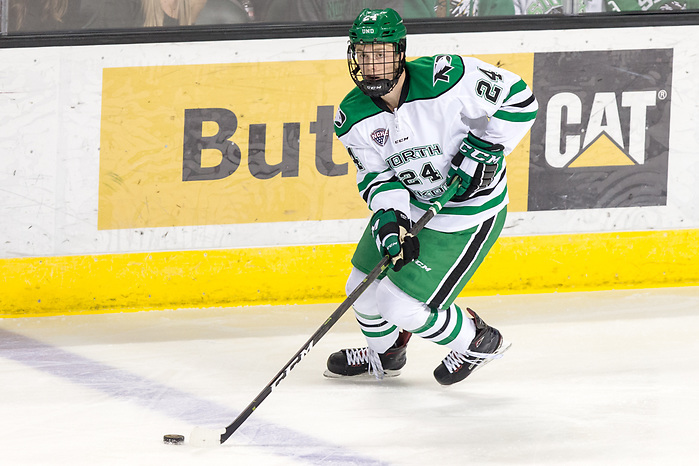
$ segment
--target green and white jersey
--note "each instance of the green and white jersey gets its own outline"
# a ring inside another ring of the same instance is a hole
[[[514,0],[514,4],[515,14],[520,15],[564,14],[564,0]],[[577,13],[586,13],[605,12],[604,0],[580,0],[576,2]]]
[[[470,16],[510,16],[515,14],[513,0],[449,0],[447,3],[447,16],[453,17]]]
[[[699,9],[699,0],[606,0],[607,7],[607,11],[613,12],[630,11],[650,11],[659,10],[663,11],[680,10],[694,10]]]
[[[406,64],[406,78],[399,107],[392,113],[381,99],[368,97],[357,88],[353,89],[340,104],[335,119],[335,131],[356,165],[359,192],[372,211],[391,208],[405,212],[416,222],[429,207],[431,202],[446,190],[451,159],[458,152],[460,144],[469,132],[490,143],[503,145],[505,154],[509,154],[531,128],[539,106],[530,89],[518,75],[474,58],[466,58],[456,55],[439,55],[432,57],[422,57]],[[496,214],[509,202],[504,157],[494,182],[488,187],[475,192],[469,199],[452,199],[430,223],[430,229],[445,232],[461,231],[479,224]]]

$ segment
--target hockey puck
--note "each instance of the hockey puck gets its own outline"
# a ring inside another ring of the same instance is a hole
[[[185,439],[184,435],[174,434],[166,434],[163,438],[163,442],[166,444],[171,444],[178,445],[183,444]]]

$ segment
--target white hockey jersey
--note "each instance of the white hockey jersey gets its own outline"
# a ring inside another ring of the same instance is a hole
[[[360,193],[372,211],[391,208],[405,212],[416,222],[429,207],[431,202],[446,191],[451,159],[457,153],[462,140],[470,133],[490,143],[503,145],[505,154],[510,153],[532,126],[538,109],[537,102],[528,86],[517,75],[474,58],[466,58],[456,55],[439,55],[432,57],[423,57],[407,63],[405,68],[407,75],[398,108],[392,113],[381,99],[367,97],[357,87],[348,94],[339,106],[335,119],[335,133],[348,151],[357,169],[357,182]],[[477,191],[467,199],[453,198],[431,221],[428,228],[444,232],[453,232],[468,229],[497,214],[509,202],[504,158],[494,181],[489,187]]]

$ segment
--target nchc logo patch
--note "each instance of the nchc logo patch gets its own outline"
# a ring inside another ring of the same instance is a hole
[[[529,211],[666,205],[672,68],[672,49],[667,49],[642,50],[548,53],[536,54],[534,60],[534,92],[539,102],[539,112],[531,133],[530,168],[528,206]]]
[[[375,143],[382,147],[384,147],[388,139],[389,130],[384,128],[380,128],[375,130],[371,133],[371,137]]]

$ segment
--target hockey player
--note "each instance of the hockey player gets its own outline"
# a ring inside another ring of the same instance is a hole
[[[453,302],[498,238],[504,223],[508,200],[505,157],[531,128],[539,106],[531,91],[519,76],[476,59],[452,55],[425,57],[406,63],[406,29],[400,16],[393,9],[375,10],[364,9],[349,30],[348,62],[350,74],[356,85],[339,106],[335,120],[335,132],[356,165],[358,189],[373,214],[352,258],[353,267],[346,285],[348,295],[385,255],[389,255],[393,266],[359,297],[354,305],[356,318],[369,347],[342,350],[330,355],[325,376],[336,377],[373,373],[379,378],[393,374],[406,363],[406,345],[412,333],[451,350],[433,374],[440,384],[448,385],[463,380],[480,364],[502,351],[503,336],[470,309],[463,310]],[[454,177],[461,183],[457,193],[415,238],[408,233],[412,225],[446,189]]]

